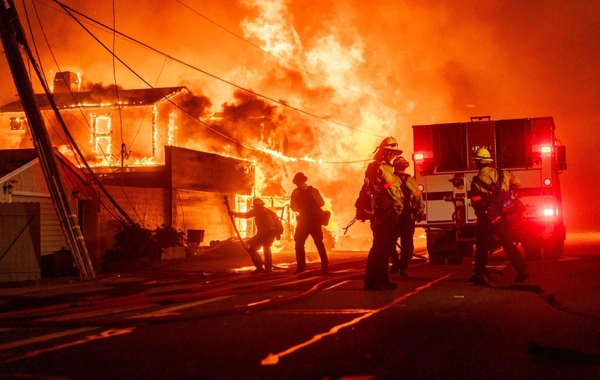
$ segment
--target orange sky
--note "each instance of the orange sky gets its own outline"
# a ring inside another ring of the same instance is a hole
[[[600,213],[594,211],[600,204],[595,195],[600,184],[596,147],[600,122],[598,87],[600,83],[600,1],[567,2],[558,0],[502,1],[473,1],[459,0],[435,2],[338,0],[334,1],[218,0],[195,2],[188,0],[115,0],[115,20],[111,1],[64,0],[65,4],[150,46],[213,75],[334,122],[328,122],[264,100],[277,142],[268,147],[268,139],[244,141],[258,147],[282,149],[290,157],[306,157],[336,164],[275,163],[284,190],[292,191],[291,177],[302,169],[339,211],[339,225],[352,219],[353,207],[366,163],[343,163],[368,159],[380,139],[389,134],[398,138],[408,158],[412,152],[412,125],[470,120],[470,116],[491,115],[493,119],[554,116],[558,137],[566,145],[569,167],[562,177],[567,229],[600,229]],[[45,73],[51,81],[55,71],[78,71],[86,82],[114,84],[112,57],[56,4],[49,0],[25,1]],[[148,82],[160,87],[186,85],[194,94],[209,97],[214,112],[222,111],[224,103],[240,111],[244,97],[234,87],[117,37],[115,53]],[[16,92],[5,59],[0,60],[0,104],[14,101]],[[145,84],[117,62],[116,79],[123,88],[146,88]],[[88,23],[84,24],[112,49],[112,35]],[[42,35],[34,3],[58,65],[53,61]],[[17,3],[21,20],[28,31],[23,5]],[[202,147],[205,142],[195,141],[192,146]],[[223,151],[235,151],[235,147],[224,147]]]

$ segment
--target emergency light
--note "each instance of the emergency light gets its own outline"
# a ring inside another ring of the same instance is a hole
[[[553,216],[554,214],[554,210],[552,209],[544,209],[543,211],[543,215],[546,216]]]
[[[543,180],[543,184],[546,186],[551,186],[552,184],[552,180],[550,178],[546,178]]]
[[[552,152],[552,147],[550,146],[542,146],[541,149],[541,153],[546,154],[548,154]]]
[[[423,153],[414,153],[413,156],[413,160],[416,161],[423,161],[425,157],[425,154]]]

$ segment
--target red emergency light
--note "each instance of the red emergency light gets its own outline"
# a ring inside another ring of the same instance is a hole
[[[548,154],[552,152],[552,147],[550,146],[544,145],[543,147],[542,145],[540,150],[542,154]]]
[[[413,155],[413,159],[416,163],[420,163],[425,159],[425,155],[426,154],[418,152],[420,153],[414,153]]]

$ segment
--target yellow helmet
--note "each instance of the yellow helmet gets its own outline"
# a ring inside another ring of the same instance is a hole
[[[253,206],[263,206],[265,203],[262,199],[258,198],[257,198],[253,200]]]
[[[389,136],[385,138],[384,138],[377,148],[376,151],[379,149],[387,149],[389,150],[398,151],[401,155],[403,151],[399,148],[397,141],[394,137]]]
[[[473,160],[479,161],[483,164],[488,164],[493,162],[493,160],[490,153],[488,149],[484,148],[479,148],[472,156]]]

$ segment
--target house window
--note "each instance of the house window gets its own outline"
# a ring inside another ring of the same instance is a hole
[[[104,114],[100,115],[96,114],[91,114],[91,121],[92,133],[91,137],[92,149],[98,156],[98,158],[103,158],[110,155],[112,150],[112,114]]]
[[[10,131],[24,131],[29,128],[28,127],[28,123],[26,118],[24,117],[18,117],[14,118],[10,118]]]

